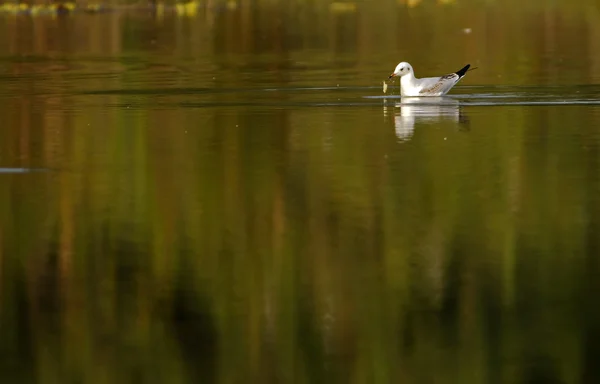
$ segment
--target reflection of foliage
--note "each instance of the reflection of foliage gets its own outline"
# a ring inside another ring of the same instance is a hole
[[[321,382],[512,382],[555,379],[576,383],[582,377],[596,378],[593,340],[599,333],[596,301],[598,265],[598,115],[582,108],[492,108],[471,111],[471,132],[457,132],[451,123],[422,127],[410,141],[399,147],[377,113],[363,109],[243,107],[255,94],[217,93],[211,91],[287,82],[321,80],[366,81],[351,71],[385,72],[395,50],[380,64],[370,55],[395,41],[387,35],[376,49],[365,43],[378,25],[397,25],[394,12],[383,12],[372,19],[350,16],[338,24],[352,32],[337,38],[336,19],[289,17],[290,23],[310,23],[311,28],[282,28],[279,13],[270,8],[261,13],[214,13],[214,30],[190,23],[139,17],[115,23],[113,19],[39,21],[40,33],[32,34],[30,26],[9,20],[1,41],[17,59],[5,61],[8,80],[1,84],[17,97],[2,98],[3,127],[0,160],[47,167],[53,172],[25,175],[0,175],[1,347],[0,375],[16,382]],[[490,45],[487,82],[502,82],[494,74],[510,72],[515,82],[526,82],[541,72],[548,83],[562,79],[540,57],[549,44],[582,59],[600,42],[594,16],[568,13],[564,28],[550,12],[543,26],[565,32],[565,40],[549,40],[541,31],[529,40],[514,38],[535,19],[526,14],[504,19],[461,51],[442,38],[417,36],[405,42],[423,63],[427,41],[448,60],[459,61]],[[310,57],[309,64],[335,61],[347,67],[297,71],[288,56],[315,41],[343,41],[345,50]],[[427,10],[402,20],[402,29],[432,18],[442,31],[461,31],[462,23]],[[589,46],[572,44],[571,25],[587,25]],[[211,63],[197,72],[185,66],[189,57]],[[573,75],[577,81],[588,81],[584,70]],[[293,97],[283,92],[271,96],[278,99]],[[598,61],[588,59],[591,74]]]

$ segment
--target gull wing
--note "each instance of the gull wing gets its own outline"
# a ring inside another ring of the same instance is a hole
[[[443,95],[446,93],[465,75],[469,68],[471,64],[468,64],[460,70],[455,73],[450,74],[437,78],[429,78],[423,79],[423,85],[419,92],[420,95],[427,96],[432,96]]]
[[[428,78],[422,80],[427,80],[419,92],[420,95],[435,95],[444,94],[450,90],[461,78],[457,73],[453,73],[437,78]]]

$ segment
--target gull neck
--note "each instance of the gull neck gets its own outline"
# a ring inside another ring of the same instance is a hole
[[[401,77],[400,81],[401,87],[401,95],[406,96],[408,96],[405,91],[405,89],[412,88],[414,87],[416,78],[415,77],[412,71],[407,74]]]

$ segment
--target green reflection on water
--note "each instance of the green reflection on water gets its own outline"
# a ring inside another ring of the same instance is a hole
[[[541,382],[590,383],[598,378],[600,315],[595,302],[598,289],[599,137],[600,110],[597,105],[572,105],[577,100],[593,101],[600,67],[598,13],[573,5],[516,10],[494,6],[473,9],[424,7],[412,10],[390,5],[340,14],[322,8],[264,7],[251,12],[240,8],[183,19],[142,15],[95,15],[55,19],[1,18],[0,97],[4,128],[0,132],[0,168],[45,170],[31,173],[0,172],[0,376],[14,382],[206,382],[525,383]],[[380,95],[379,83],[400,60],[410,60],[420,75],[436,74],[470,61],[481,68],[460,82],[453,104],[442,110],[414,108],[362,97]],[[510,100],[568,100],[567,105],[474,105],[474,94],[498,96],[507,93],[502,84],[518,85]]]

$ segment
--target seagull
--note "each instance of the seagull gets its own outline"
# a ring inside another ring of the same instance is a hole
[[[400,77],[401,92],[401,96],[441,96],[446,94],[466,73],[469,70],[470,64],[468,64],[463,68],[456,72],[439,77],[431,77],[419,79],[415,77],[412,66],[406,62],[401,62],[396,67],[393,73],[389,76],[388,80],[392,79],[395,77]]]

